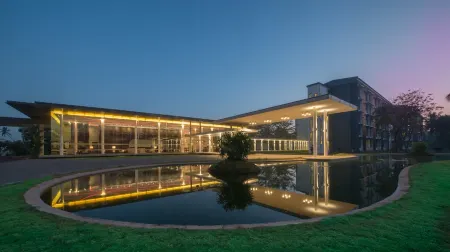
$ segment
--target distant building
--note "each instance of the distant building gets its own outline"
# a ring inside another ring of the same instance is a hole
[[[385,151],[389,150],[389,136],[388,129],[384,128],[377,128],[373,120],[373,113],[376,108],[390,102],[361,79],[358,77],[349,77],[351,78],[338,79],[330,81],[324,84],[318,82],[307,86],[308,90],[308,98],[330,94],[358,107],[358,110],[347,113],[329,115],[329,146],[330,152],[356,152],[379,151]],[[312,122],[310,118],[304,119],[296,119],[296,125],[297,135],[299,139],[311,139],[311,128]],[[318,145],[319,153],[323,152],[322,118],[319,116],[318,123]]]

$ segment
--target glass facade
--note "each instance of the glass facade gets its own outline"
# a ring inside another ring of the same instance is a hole
[[[173,121],[161,119],[161,123],[156,120],[134,120],[118,118],[104,118],[66,114],[62,115],[60,113],[51,115],[51,133],[50,142],[52,155],[97,154],[134,154],[180,152],[218,152],[218,141],[222,132],[231,131],[230,126],[219,125],[215,125],[208,122],[192,121]]]

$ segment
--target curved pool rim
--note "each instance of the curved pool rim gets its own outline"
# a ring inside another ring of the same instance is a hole
[[[207,164],[211,164],[211,161],[205,161],[199,162],[191,161],[193,162],[158,163],[147,165],[132,166],[112,168],[76,173],[63,176],[46,181],[34,186],[27,191],[24,195],[25,202],[40,211],[62,217],[87,223],[124,227],[154,229],[174,229],[197,230],[241,229],[284,226],[289,225],[318,222],[322,219],[355,214],[372,210],[390,203],[399,199],[409,191],[409,171],[414,165],[403,168],[399,175],[397,187],[395,191],[388,197],[376,203],[366,207],[352,210],[346,213],[307,219],[302,219],[291,221],[283,221],[266,223],[246,224],[214,225],[183,225],[161,224],[148,224],[132,222],[128,222],[111,220],[95,218],[83,217],[70,212],[54,208],[47,204],[41,199],[41,195],[49,188],[69,180],[85,176],[95,175],[101,173],[118,171],[131,169],[148,168],[153,168],[163,166],[186,165]]]

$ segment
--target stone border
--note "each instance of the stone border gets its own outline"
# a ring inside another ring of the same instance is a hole
[[[129,222],[118,221],[102,219],[84,217],[52,207],[42,201],[41,196],[47,188],[54,186],[63,182],[83,176],[87,176],[102,173],[122,170],[143,168],[163,166],[180,165],[208,164],[212,162],[204,162],[189,162],[181,164],[179,162],[175,163],[169,163],[146,165],[113,168],[73,174],[49,180],[35,186],[28,190],[24,195],[25,202],[40,211],[62,217],[84,222],[114,226],[137,228],[158,229],[166,229],[164,228],[191,230],[206,230],[229,229],[245,229],[250,228],[273,227],[297,224],[318,222],[325,218],[340,216],[352,215],[358,213],[369,211],[379,207],[383,206],[399,199],[409,191],[409,171],[412,166],[405,167],[399,174],[397,190],[392,195],[374,204],[364,208],[356,209],[346,213],[329,216],[306,219],[301,219],[293,221],[284,221],[267,223],[249,224],[215,225],[206,226],[190,225],[171,225],[149,224]]]

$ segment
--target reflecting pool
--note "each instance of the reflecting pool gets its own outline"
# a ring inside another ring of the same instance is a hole
[[[53,207],[69,211],[81,216],[122,221],[156,224],[199,225],[216,225],[262,223],[303,219],[344,213],[354,209],[368,206],[381,200],[393,193],[397,186],[398,174],[409,162],[400,156],[366,156],[355,160],[327,162],[302,162],[260,163],[261,171],[257,177],[248,179],[243,183],[225,183],[207,173],[210,165],[187,165],[154,167],[103,173],[91,176],[80,177],[50,188],[42,195],[42,199]]]

